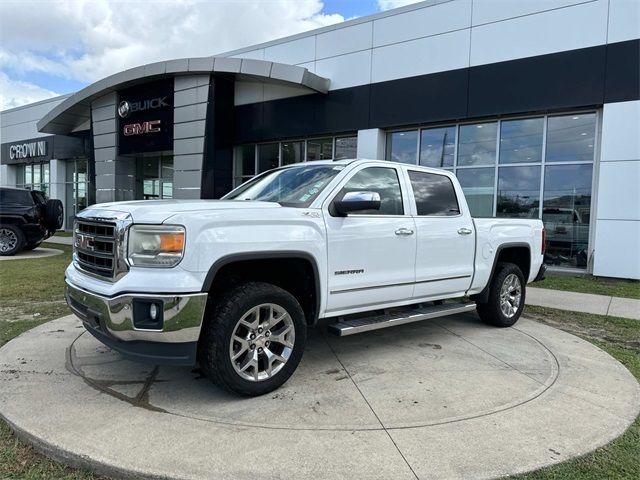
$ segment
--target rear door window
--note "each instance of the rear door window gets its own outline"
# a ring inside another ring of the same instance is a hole
[[[460,214],[460,210],[453,184],[447,176],[412,170],[408,171],[413,191],[417,209],[418,216],[455,216]]]

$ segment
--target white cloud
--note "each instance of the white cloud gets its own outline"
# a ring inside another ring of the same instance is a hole
[[[423,0],[377,0],[378,6],[380,10],[387,10],[419,2]]]
[[[323,4],[321,0],[139,0],[132,1],[111,0],[3,0],[0,4],[0,69],[12,77],[27,78],[31,71],[84,82],[91,82],[130,67],[172,58],[206,56],[262,42],[343,21],[343,17],[338,14],[327,15],[322,13]],[[17,85],[29,85],[7,77],[4,81]]]
[[[20,81],[12,80],[4,73],[0,71],[0,110],[4,110],[25,104],[57,96],[58,94],[52,91],[40,87],[31,83]]]

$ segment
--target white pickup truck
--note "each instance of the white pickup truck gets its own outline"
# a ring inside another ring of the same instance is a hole
[[[66,271],[66,302],[92,335],[108,346],[133,359],[161,364],[198,365],[218,386],[245,395],[262,395],[282,385],[297,368],[304,350],[307,327],[320,323],[341,336],[477,309],[480,319],[499,327],[513,326],[523,311],[526,284],[544,277],[545,234],[541,220],[472,218],[459,182],[451,172],[383,161],[345,160],[298,164],[265,172],[239,187],[220,200],[175,200],[122,202],[96,205],[79,213],[74,226],[74,259]]]

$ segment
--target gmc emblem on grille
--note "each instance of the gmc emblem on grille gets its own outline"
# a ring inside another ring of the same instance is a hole
[[[81,234],[76,234],[75,246],[78,248],[90,251],[94,251],[95,249],[94,239],[88,236]]]

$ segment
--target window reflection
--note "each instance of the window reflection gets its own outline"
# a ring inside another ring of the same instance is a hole
[[[314,139],[308,140],[307,145],[307,161],[324,160],[329,160],[333,158],[333,138],[322,138],[320,139]]]
[[[387,159],[398,162],[409,164],[416,164],[417,160],[418,130],[412,131],[394,132],[387,135]]]
[[[421,138],[420,157],[419,161],[420,165],[439,168],[446,167],[452,167],[454,163],[456,135],[456,127],[446,127],[442,128],[426,129],[421,131]]]
[[[350,159],[357,158],[357,137],[348,137],[336,138],[335,143],[335,160],[344,159]]]
[[[496,156],[497,130],[497,123],[484,123],[480,124],[464,125],[460,127],[460,134],[458,156],[458,165],[466,166],[477,165],[488,165],[495,164]]]
[[[495,168],[481,168],[461,169],[457,170],[456,175],[463,189],[472,216],[477,217],[493,217],[493,211]]]
[[[592,176],[592,164],[582,164],[580,165],[567,165],[547,166],[545,172],[544,196],[542,217],[547,233],[547,251],[544,262],[554,265],[583,268],[587,266]]]
[[[501,217],[532,218],[538,217],[541,166],[533,166],[531,167],[502,167],[499,169],[498,184],[498,194],[496,216]]]
[[[300,141],[296,142],[286,142],[282,143],[282,165],[288,165],[301,162],[303,161],[303,156],[304,146],[303,142]]]
[[[500,148],[500,163],[504,164],[517,163],[532,163],[541,162],[542,156],[543,134],[544,122],[544,118],[535,118],[531,119],[525,119],[504,121],[501,123]]]
[[[279,159],[279,143],[271,143],[269,144],[262,144],[258,145],[258,174],[268,170],[273,169],[278,167]]]
[[[583,161],[593,161],[594,156],[595,136],[596,117],[595,113],[588,113],[563,116],[548,117],[547,138],[546,162]]]

